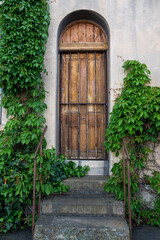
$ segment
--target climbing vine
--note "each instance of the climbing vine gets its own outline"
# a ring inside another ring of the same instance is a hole
[[[159,172],[153,172],[152,176],[142,176],[142,171],[145,167],[148,154],[152,152],[146,144],[148,142],[159,142],[160,124],[160,88],[146,85],[151,82],[150,76],[150,72],[145,64],[141,64],[139,61],[133,60],[129,60],[123,63],[124,71],[128,73],[124,80],[124,85],[122,89],[121,95],[117,97],[111,115],[110,122],[106,131],[106,139],[105,144],[107,151],[111,151],[115,152],[117,157],[122,149],[122,139],[125,137],[130,156],[130,164],[131,178],[130,178],[132,202],[132,219],[135,225],[141,223],[141,222],[160,226],[160,211],[158,206],[160,202]],[[122,159],[117,163],[115,163],[112,169],[112,174],[109,179],[107,184],[105,186],[105,191],[115,193],[117,198],[117,199],[124,200],[123,187],[123,172]],[[153,210],[143,205],[139,192],[140,183],[149,184],[156,190],[158,196],[155,205],[155,209]],[[127,175],[126,177],[126,185],[127,183]]]
[[[45,122],[44,112],[47,107],[44,101],[45,95],[44,84],[42,80],[41,73],[46,71],[44,67],[44,57],[48,35],[48,29],[50,21],[49,8],[47,0],[3,0],[0,11],[0,19],[1,33],[2,37],[0,41],[0,86],[3,96],[1,105],[7,110],[7,115],[8,119],[4,131],[0,132],[0,231],[5,232],[9,230],[15,230],[31,223],[33,178],[33,158],[36,147],[40,139]],[[76,167],[73,162],[66,164],[63,156],[56,157],[54,149],[46,149],[46,142],[44,139],[43,146],[44,150],[42,158],[39,154],[36,161],[43,163],[43,169],[37,168],[37,182],[36,191],[42,190],[42,195],[47,194],[66,191],[68,187],[63,185],[62,180],[68,177],[75,176],[83,176],[88,171],[88,167]],[[43,181],[41,184],[38,177],[41,173]]]

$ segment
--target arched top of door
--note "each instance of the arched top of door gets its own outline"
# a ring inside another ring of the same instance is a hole
[[[92,21],[84,20],[81,20],[73,22],[66,27],[61,34],[59,42],[59,50],[62,51],[99,51],[103,50],[103,51],[108,49],[108,40],[104,30],[99,25]]]

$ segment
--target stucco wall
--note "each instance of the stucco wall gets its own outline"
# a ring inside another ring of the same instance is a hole
[[[57,147],[58,128],[57,122],[58,118],[57,93],[58,86],[57,85],[57,55],[58,51],[57,36],[59,24],[65,16],[74,11],[85,9],[94,11],[102,16],[108,24],[110,33],[110,42],[109,77],[108,81],[109,91],[109,112],[112,109],[116,95],[119,91],[123,82],[123,78],[122,59],[126,60],[129,59],[136,59],[147,64],[148,67],[151,71],[152,85],[160,87],[160,83],[159,79],[160,75],[160,16],[160,0],[84,0],[50,0],[49,4],[50,6],[51,20],[48,42],[46,46],[45,65],[49,75],[43,77],[45,84],[45,89],[49,92],[46,96],[46,101],[48,108],[45,113],[46,120],[47,120],[48,129],[46,136],[48,143],[48,147],[52,146]],[[114,154],[109,154],[110,160],[110,169],[114,162],[118,160],[114,156]],[[3,119],[3,123],[5,123],[6,119]]]

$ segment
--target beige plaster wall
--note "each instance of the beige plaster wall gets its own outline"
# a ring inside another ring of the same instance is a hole
[[[58,134],[57,133],[57,90],[57,34],[59,25],[63,18],[73,11],[85,9],[94,11],[100,14],[108,23],[110,32],[110,59],[109,94],[109,112],[112,109],[116,95],[121,91],[119,89],[122,85],[124,76],[122,67],[122,59],[126,60],[129,59],[136,59],[147,64],[148,67],[151,71],[152,85],[160,86],[160,79],[159,81],[160,73],[160,0],[80,0],[50,0],[49,3],[50,7],[51,19],[48,42],[46,46],[45,65],[49,74],[43,77],[45,84],[45,89],[49,92],[46,96],[46,101],[48,108],[45,113],[45,116],[47,121],[48,129],[46,135],[49,148],[52,144],[56,148]],[[119,158],[115,158],[113,153],[109,153],[110,161],[110,170],[114,162]],[[5,123],[5,118],[3,122]]]

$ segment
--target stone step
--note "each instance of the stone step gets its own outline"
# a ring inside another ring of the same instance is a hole
[[[123,217],[124,217],[124,206],[123,202],[115,200],[113,196],[104,192],[103,187],[107,180],[106,177],[98,176],[86,176],[80,179],[76,178],[68,179],[64,181],[65,184],[70,186],[70,191],[64,194],[58,195],[60,194],[50,195],[49,197],[45,197],[41,202],[41,214],[39,219],[35,227],[34,240],[56,240],[60,239],[67,240],[100,240],[104,239],[109,240],[129,240],[129,229],[127,224]]]
[[[113,217],[77,217],[73,216],[69,217],[56,217],[41,215],[35,227],[34,236],[34,240],[56,240],[60,239],[65,240],[118,240],[130,240],[128,226],[126,222],[123,218]]]
[[[63,181],[64,184],[69,186],[70,188],[70,190],[69,191],[74,193],[83,194],[89,195],[93,193],[97,194],[100,193],[104,193],[104,186],[107,181],[107,177],[103,176],[85,176],[81,178],[72,177],[74,178],[69,178]]]
[[[120,216],[124,217],[124,204],[122,201],[118,201],[116,200],[112,197],[106,194],[107,195],[89,195],[91,196],[85,195],[76,195],[72,194],[62,195],[50,195],[50,196],[43,199],[41,203],[41,214],[45,214],[60,215],[64,215],[85,216],[107,216],[105,215],[112,216]]]

